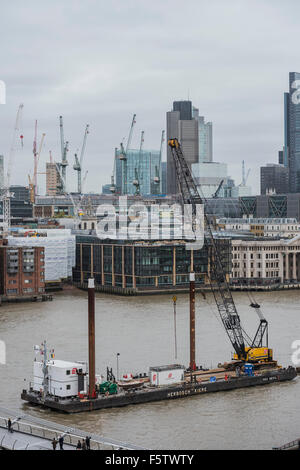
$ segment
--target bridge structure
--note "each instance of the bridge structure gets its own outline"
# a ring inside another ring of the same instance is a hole
[[[90,436],[90,448],[93,450],[142,450],[147,448],[97,435],[84,430],[66,426],[34,416],[0,407],[0,449],[11,450],[47,450],[52,449],[52,441],[55,437],[57,441],[62,435],[64,440],[63,450],[75,450],[79,439],[81,442],[86,436]],[[11,428],[12,432],[8,431],[8,419],[10,419],[12,424]],[[57,450],[59,450],[59,445],[57,445]]]

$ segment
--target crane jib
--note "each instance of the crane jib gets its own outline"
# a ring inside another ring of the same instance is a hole
[[[211,260],[209,278],[210,284],[218,310],[221,319],[231,343],[239,359],[246,359],[245,343],[238,313],[225,275],[218,242],[213,236],[211,225],[209,219],[204,211],[205,216],[206,234],[206,242],[208,246],[209,258]],[[196,215],[196,208],[197,204],[203,204],[206,200],[200,196],[189,167],[186,162],[178,139],[170,139],[168,143],[174,160],[177,179],[182,197],[183,203],[192,205],[192,214]]]

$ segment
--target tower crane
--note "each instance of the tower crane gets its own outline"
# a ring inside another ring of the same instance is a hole
[[[11,198],[13,195],[10,191],[10,181],[14,158],[17,135],[20,129],[20,124],[24,105],[20,103],[17,113],[13,134],[9,155],[7,168],[7,172],[1,197],[3,206],[3,232],[7,234],[10,227],[11,219],[11,211],[10,206]],[[22,137],[20,136],[22,142]]]
[[[163,144],[165,140],[165,132],[166,131],[162,130],[161,139],[160,151],[159,158],[159,162],[158,166],[155,166],[155,170],[154,183],[158,186],[161,180],[160,174],[161,166],[162,154]]]
[[[85,174],[82,180],[81,187],[83,193],[84,189],[84,188],[88,173],[88,170],[86,170]]]
[[[261,326],[266,324],[261,322],[259,329],[253,341],[249,341],[249,337],[245,334],[245,338],[238,313],[233,299],[222,263],[222,259],[217,242],[214,237],[208,216],[205,212],[206,235],[206,239],[208,243],[212,258],[210,276],[209,274],[211,288],[219,314],[227,334],[235,352],[234,359],[244,362],[267,362],[272,360],[272,350],[268,346],[262,347],[264,334],[267,331]],[[175,138],[168,141],[169,146],[174,160],[176,173],[182,198],[184,204],[191,204],[193,217],[196,217],[196,208],[198,204],[202,205],[206,201],[200,197],[198,190],[190,169],[183,154],[180,142]],[[244,345],[247,340],[248,346]]]
[[[136,189],[135,191],[135,195],[140,195],[141,178],[141,174],[140,170],[141,164],[142,150],[144,142],[144,131],[142,131],[141,134],[140,146],[139,150],[138,159],[138,165],[139,166],[135,167],[135,178],[133,181],[133,185],[134,185]]]
[[[46,134],[44,132],[42,135],[39,147],[39,150],[37,150],[37,119],[35,122],[35,131],[33,144],[34,166],[33,175],[33,179],[28,175],[29,180],[30,196],[31,203],[34,203],[34,199],[37,194],[37,184],[38,166],[41,153],[44,140]]]
[[[65,143],[64,138],[63,117],[61,116],[59,117],[60,123],[60,130],[61,150],[61,154],[62,158],[60,163],[59,164],[60,168],[62,169],[61,174],[62,174],[61,185],[59,188],[62,193],[65,191],[66,177],[66,168],[68,165],[67,159],[67,155],[69,144],[68,140]]]
[[[61,165],[59,163],[55,162],[56,168],[61,181],[61,183],[65,189],[65,193],[70,196],[71,201],[74,209],[75,223],[75,227],[80,221],[80,215],[81,211],[80,206],[80,201],[76,202],[75,201],[71,193],[67,191],[66,186],[66,182],[63,178],[62,169]]]
[[[122,194],[127,194],[127,153],[130,147],[131,142],[133,133],[134,126],[136,122],[136,114],[134,114],[132,120],[132,121],[126,146],[126,150],[125,151],[123,143],[120,144],[121,151],[120,158],[121,162],[122,160],[122,170],[123,176],[122,181],[123,179],[122,186]]]
[[[34,196],[36,194],[37,182],[37,119],[35,122],[35,129],[33,145],[34,166],[34,171],[33,182],[31,179],[29,184],[31,184],[33,188],[33,192]]]
[[[113,172],[111,178],[110,192],[114,194],[116,191],[115,179],[116,171],[116,163],[117,153],[117,149],[115,149],[115,154],[114,161]]]
[[[85,131],[81,152],[79,160],[77,154],[73,155],[75,156],[75,164],[73,165],[73,169],[78,172],[78,176],[77,191],[80,195],[82,192],[82,166],[83,158],[86,146],[87,136],[89,133],[89,126],[87,123]]]

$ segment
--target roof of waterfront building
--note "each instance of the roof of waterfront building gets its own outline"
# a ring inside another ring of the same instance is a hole
[[[298,222],[296,218],[220,218],[216,220],[218,223],[229,224],[282,224],[297,224]]]

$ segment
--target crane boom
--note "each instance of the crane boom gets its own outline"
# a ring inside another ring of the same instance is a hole
[[[64,136],[63,121],[63,117],[61,116],[59,117],[60,121],[60,131],[61,147],[61,151],[62,157],[60,165],[62,170],[62,178],[63,176],[62,183],[62,192],[66,191],[65,190],[66,182],[66,167],[68,166],[67,157],[68,147],[69,143],[68,141],[64,142]]]
[[[80,161],[81,171],[82,169],[82,163],[85,150],[86,146],[87,136],[89,133],[89,124],[87,124],[86,127],[83,142],[80,157]]]
[[[215,198],[217,198],[220,191],[223,185],[224,181],[224,180],[223,178],[219,184],[218,188],[217,189],[213,195],[212,197]]]
[[[4,187],[1,196],[2,201],[3,205],[3,232],[7,234],[10,227],[11,219],[11,206],[10,202],[11,202],[12,193],[10,193],[10,180],[13,163],[14,156],[15,152],[15,147],[17,135],[17,132],[19,132],[21,118],[24,105],[20,103],[17,113],[14,129],[12,141],[8,160],[7,171]]]
[[[129,150],[132,138],[133,133],[133,129],[136,122],[136,114],[134,114],[133,117],[128,138],[126,148],[126,153],[125,151],[126,155],[128,150]]]
[[[86,127],[80,156],[79,160],[77,153],[74,155],[75,159],[75,164],[73,165],[73,169],[78,172],[77,173],[78,178],[77,187],[77,191],[80,195],[82,192],[82,166],[83,158],[86,146],[87,136],[89,133],[89,126],[87,123]]]
[[[127,140],[126,149],[125,151],[123,143],[120,144],[121,153],[120,154],[120,159],[122,162],[122,194],[127,194],[127,153],[130,147],[131,142],[133,133],[134,126],[136,122],[136,114],[134,114],[132,120],[128,138]]]
[[[206,213],[205,218],[207,233],[207,240],[210,244],[211,254],[211,263],[210,284],[222,323],[238,358],[242,360],[246,360],[246,355],[244,339],[239,317],[223,268],[221,256],[216,241],[213,236],[212,229]],[[171,139],[167,142],[170,147],[175,164],[176,172],[181,193],[184,204],[188,204],[192,205],[192,215],[196,216],[196,209],[197,205],[203,205],[203,201],[198,192],[197,187],[182,152],[181,145],[177,139]]]

